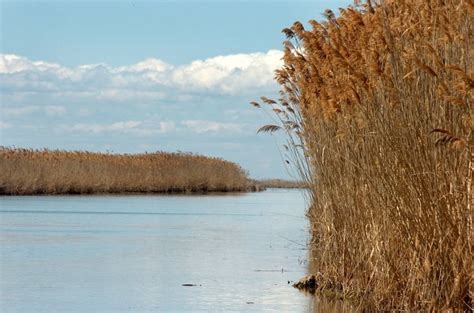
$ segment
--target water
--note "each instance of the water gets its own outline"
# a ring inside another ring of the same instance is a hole
[[[304,217],[305,203],[302,192],[298,190],[271,190],[259,193],[194,196],[71,196],[0,197],[0,312],[256,312],[307,312],[313,310],[312,299],[291,287],[288,281],[295,281],[306,274],[306,245],[308,238],[307,221]],[[195,284],[191,288],[182,284]]]

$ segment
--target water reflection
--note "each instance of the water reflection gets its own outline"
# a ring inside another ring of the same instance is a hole
[[[0,306],[3,312],[163,312],[222,311],[312,312],[315,306],[311,298],[295,290],[288,282],[295,281],[305,274],[306,244],[308,238],[307,223],[304,217],[305,202],[299,190],[269,191],[260,193],[202,196],[130,196],[44,197],[0,197]],[[188,288],[182,284],[196,284]]]

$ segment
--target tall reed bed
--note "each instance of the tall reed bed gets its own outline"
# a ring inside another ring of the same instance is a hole
[[[114,154],[79,151],[70,152],[55,150],[39,150],[0,148],[0,194],[16,195],[35,194],[77,194],[100,193],[151,192],[196,192],[247,191],[252,187],[245,171],[236,164],[222,159],[184,153],[168,153],[162,152],[139,154]]]
[[[473,227],[474,115],[473,106],[474,70],[474,2],[470,0],[440,0],[432,1],[410,0],[370,1],[340,10],[339,17],[329,10],[325,12],[326,22],[310,21],[311,29],[306,29],[298,22],[283,31],[289,39],[285,43],[284,66],[275,73],[281,88],[281,99],[277,101],[263,97],[264,104],[253,102],[254,106],[271,108],[279,119],[279,123],[262,127],[262,131],[286,130],[289,136],[288,155],[311,186],[312,205],[308,213],[312,226],[312,270],[317,277],[319,290],[333,289],[365,310],[450,311],[472,311],[474,286]]]

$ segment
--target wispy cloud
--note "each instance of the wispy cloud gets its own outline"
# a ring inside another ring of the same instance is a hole
[[[1,106],[1,112],[2,116],[7,117],[15,117],[27,115],[30,115],[34,113],[43,112],[49,116],[58,116],[66,114],[67,110],[64,106],[54,105],[41,106],[35,105],[26,105],[28,106],[16,107],[7,107]]]
[[[74,132],[81,132],[98,134],[101,133],[118,133],[131,134],[141,136],[148,136],[163,133],[167,133],[175,130],[175,123],[170,121],[160,122],[153,124],[149,123],[151,122],[130,120],[128,121],[121,121],[108,124],[90,123],[79,123],[69,126],[64,127],[67,131]]]
[[[72,131],[79,131],[97,133],[107,132],[122,131],[126,132],[127,131],[135,129],[142,124],[140,121],[126,121],[124,122],[117,122],[110,124],[97,124],[81,123],[73,125],[70,129]]]
[[[230,132],[239,133],[243,131],[243,125],[235,123],[229,123],[213,121],[201,120],[186,120],[181,122],[181,124],[191,131],[197,133],[211,133]]]

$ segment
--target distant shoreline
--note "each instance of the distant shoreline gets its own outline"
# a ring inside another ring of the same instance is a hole
[[[291,189],[304,189],[308,188],[306,184],[302,181],[298,181],[281,179],[264,179],[260,180],[255,180],[255,183],[261,187],[266,189],[267,188],[272,188]]]
[[[268,188],[304,188],[304,184],[300,182],[281,179],[267,179],[257,180],[249,178],[247,172],[237,164],[226,160],[187,153],[176,153],[160,152],[137,154],[121,154],[99,153],[84,151],[38,150],[0,147],[0,195],[8,196],[29,195],[80,195],[177,194],[183,195],[190,194],[235,193],[255,192],[262,191]]]
[[[301,189],[307,189],[303,187],[263,187],[259,186],[258,189],[254,189],[234,191],[212,191],[208,192],[204,191],[192,191],[188,192],[184,191],[164,192],[106,192],[98,193],[100,192],[92,193],[47,193],[25,194],[9,194],[5,193],[0,190],[0,197],[30,196],[28,197],[37,196],[45,197],[54,196],[122,196],[206,196],[233,195],[237,195],[249,193],[261,192],[268,191],[272,189],[283,189],[281,190],[288,189],[292,190]]]
[[[85,151],[41,150],[0,147],[0,195],[72,195],[142,193],[181,194],[219,192],[238,192],[257,191],[261,189],[238,164],[223,159],[187,153],[179,153],[159,152],[135,154],[122,154],[100,153]]]
[[[234,194],[240,194],[254,192],[259,192],[267,190],[266,188],[261,188],[257,190],[252,189],[244,190],[232,190],[220,191],[216,190],[210,191],[166,191],[168,192],[160,191],[139,191],[135,192],[131,191],[104,192],[86,192],[80,193],[76,192],[60,193],[24,193],[20,194],[10,193],[6,193],[0,190],[0,197],[5,196],[5,197],[14,196],[116,196],[130,196],[149,195],[151,196],[156,195],[171,196],[176,195],[183,196],[190,195],[188,196],[197,195],[211,195]]]
[[[307,189],[303,186],[298,186],[291,181],[289,185],[269,186],[264,184],[260,185],[254,185],[250,188],[246,190],[230,190],[220,191],[216,190],[212,191],[195,190],[189,191],[166,191],[168,192],[160,191],[146,191],[148,192],[138,191],[135,192],[131,191],[103,192],[77,193],[79,192],[59,193],[24,193],[20,194],[10,193],[6,193],[2,190],[0,190],[0,197],[27,196],[103,196],[185,196],[208,195],[232,195],[267,191],[271,189]]]

